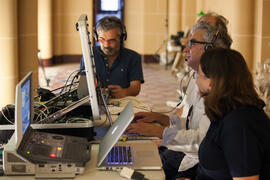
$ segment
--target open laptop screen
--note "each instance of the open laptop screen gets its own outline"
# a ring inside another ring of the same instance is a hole
[[[30,112],[31,106],[31,83],[30,78],[26,79],[26,80],[24,84],[22,84],[20,93],[21,95],[21,108],[22,126],[23,134],[24,134],[27,128],[30,124],[31,118],[31,110]]]
[[[30,72],[16,85],[15,104],[15,135],[16,147],[18,147],[22,139],[23,135],[26,131],[30,124],[32,117],[32,112],[33,112],[31,108],[33,108],[32,105],[32,72]]]

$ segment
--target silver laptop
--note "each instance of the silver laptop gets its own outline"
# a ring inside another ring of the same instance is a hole
[[[48,163],[52,162],[77,163],[83,164],[87,162],[90,158],[90,146],[86,138],[63,135],[56,134],[50,133],[42,132],[32,129],[30,125],[33,117],[33,102],[32,79],[32,72],[30,72],[18,83],[16,87],[16,91],[15,116],[15,136],[17,152],[19,154],[30,161],[34,163]]]
[[[149,141],[144,141],[122,142],[117,142],[132,120],[133,120],[134,116],[131,103],[130,101],[113,124],[109,129],[106,134],[101,141],[99,147],[99,151],[97,165],[98,169],[109,170],[118,169],[122,167],[130,167],[134,169],[145,170],[159,170],[162,168],[162,164],[160,158],[157,147],[153,142]],[[115,154],[121,155],[121,157],[116,157]]]

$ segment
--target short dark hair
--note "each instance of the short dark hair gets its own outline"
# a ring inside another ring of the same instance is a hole
[[[242,55],[237,51],[229,49],[219,48],[215,48],[205,52],[202,56],[200,62],[201,68],[206,77],[210,78],[211,82],[211,90],[205,97],[205,111],[207,115],[211,121],[222,118],[227,114],[238,107],[245,106],[254,106],[258,108],[258,109],[262,109],[265,105],[262,99],[260,99],[255,89],[252,76]]]
[[[94,32],[98,38],[98,31],[105,31],[103,32],[116,28],[120,29],[119,30],[118,34],[121,39],[122,40],[126,40],[127,35],[125,27],[121,20],[118,17],[114,16],[106,16],[102,18],[97,22],[96,27],[94,30]]]

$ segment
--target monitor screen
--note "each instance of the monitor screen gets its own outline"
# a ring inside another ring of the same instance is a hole
[[[31,120],[31,87],[31,82],[29,78],[28,78],[25,83],[21,86],[21,92],[20,90],[21,96],[21,108],[22,126],[23,134],[24,134],[27,128],[30,124]]]
[[[15,104],[15,137],[16,147],[18,147],[19,146],[23,136],[27,129],[30,125],[32,118],[32,91],[32,72],[30,72],[16,85]]]

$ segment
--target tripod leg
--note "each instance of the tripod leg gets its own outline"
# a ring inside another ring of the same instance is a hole
[[[41,67],[45,80],[47,87],[49,87],[50,79],[47,78],[44,67],[42,61],[40,57],[40,50],[38,50],[38,54],[37,57],[38,55],[38,60],[39,64]]]

